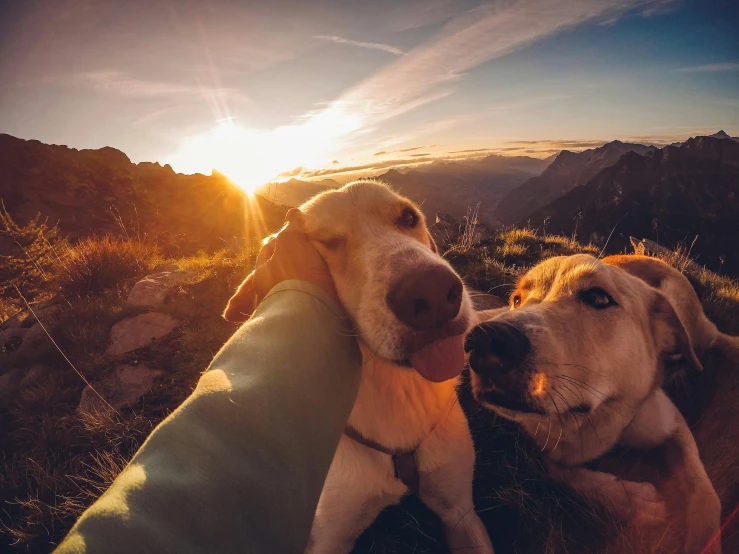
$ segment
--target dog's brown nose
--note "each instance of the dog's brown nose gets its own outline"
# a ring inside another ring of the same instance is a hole
[[[449,268],[439,265],[423,270],[410,272],[393,286],[386,298],[387,305],[400,321],[417,330],[423,330],[437,327],[456,317],[459,312],[462,300],[463,286],[461,280]]]
[[[531,349],[531,344],[527,336],[513,325],[500,321],[490,321],[476,326],[467,337],[465,344],[465,350],[470,352],[470,368],[481,376],[490,377],[502,376],[522,364]]]

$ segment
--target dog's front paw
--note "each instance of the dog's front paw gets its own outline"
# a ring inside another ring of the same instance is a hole
[[[666,502],[655,486],[650,483],[627,481],[614,478],[614,488],[612,498],[617,514],[627,523],[633,525],[644,532],[662,532],[670,523],[669,512]]]
[[[494,554],[493,548],[488,534],[482,522],[477,515],[474,510],[470,510],[457,521],[444,524],[444,530],[449,549],[452,553],[461,552],[472,554]]]
[[[669,512],[666,501],[652,483],[622,480],[611,474],[599,472],[587,472],[589,495],[594,495],[626,525],[639,530],[639,534],[647,534],[651,535],[664,532],[670,522]]]
[[[700,494],[692,495],[687,503],[685,515],[686,529],[685,550],[687,554],[697,553],[706,554],[721,554],[721,502],[711,486],[701,490]]]

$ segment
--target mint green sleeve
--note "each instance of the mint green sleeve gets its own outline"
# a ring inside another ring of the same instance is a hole
[[[298,553],[304,550],[323,483],[358,390],[361,361],[358,345],[346,328],[344,312],[319,289],[302,281],[284,281],[272,289],[253,317],[222,348],[200,380],[193,394],[158,426],[109,489],[80,518],[56,553]]]

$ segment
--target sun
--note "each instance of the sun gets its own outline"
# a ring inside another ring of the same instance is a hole
[[[191,173],[198,172],[208,174],[214,169],[226,176],[247,192],[252,193],[261,186],[277,179],[282,174],[304,167],[319,167],[328,162],[340,139],[359,126],[359,122],[342,111],[327,109],[306,119],[302,124],[282,126],[267,132],[239,126],[230,121],[217,126],[209,132],[191,137],[184,141],[179,151],[168,161],[176,170]]]
[[[183,171],[207,173],[214,169],[223,174],[249,193],[253,193],[258,187],[273,179],[281,172],[287,169],[295,155],[289,148],[276,143],[270,134],[244,128],[231,124],[222,124],[207,133],[191,137],[184,142],[172,161],[172,165]]]

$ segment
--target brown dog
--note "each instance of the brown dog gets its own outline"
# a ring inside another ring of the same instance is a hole
[[[720,525],[720,503],[702,464],[694,438],[680,413],[660,387],[677,361],[699,370],[703,367],[695,354],[721,340],[717,329],[707,320],[689,283],[680,273],[655,259],[614,257],[602,260],[584,255],[547,259],[522,277],[511,297],[510,309],[475,327],[468,340],[472,385],[477,399],[498,414],[520,424],[546,454],[552,472],[586,495],[606,497],[620,513],[643,530],[661,530],[679,508],[681,525],[669,532],[680,534],[684,553],[720,552],[719,544],[712,541]],[[661,451],[669,472],[659,485],[661,496],[650,484],[617,480],[613,475],[584,467],[618,446]],[[654,550],[662,537],[652,536]]]

